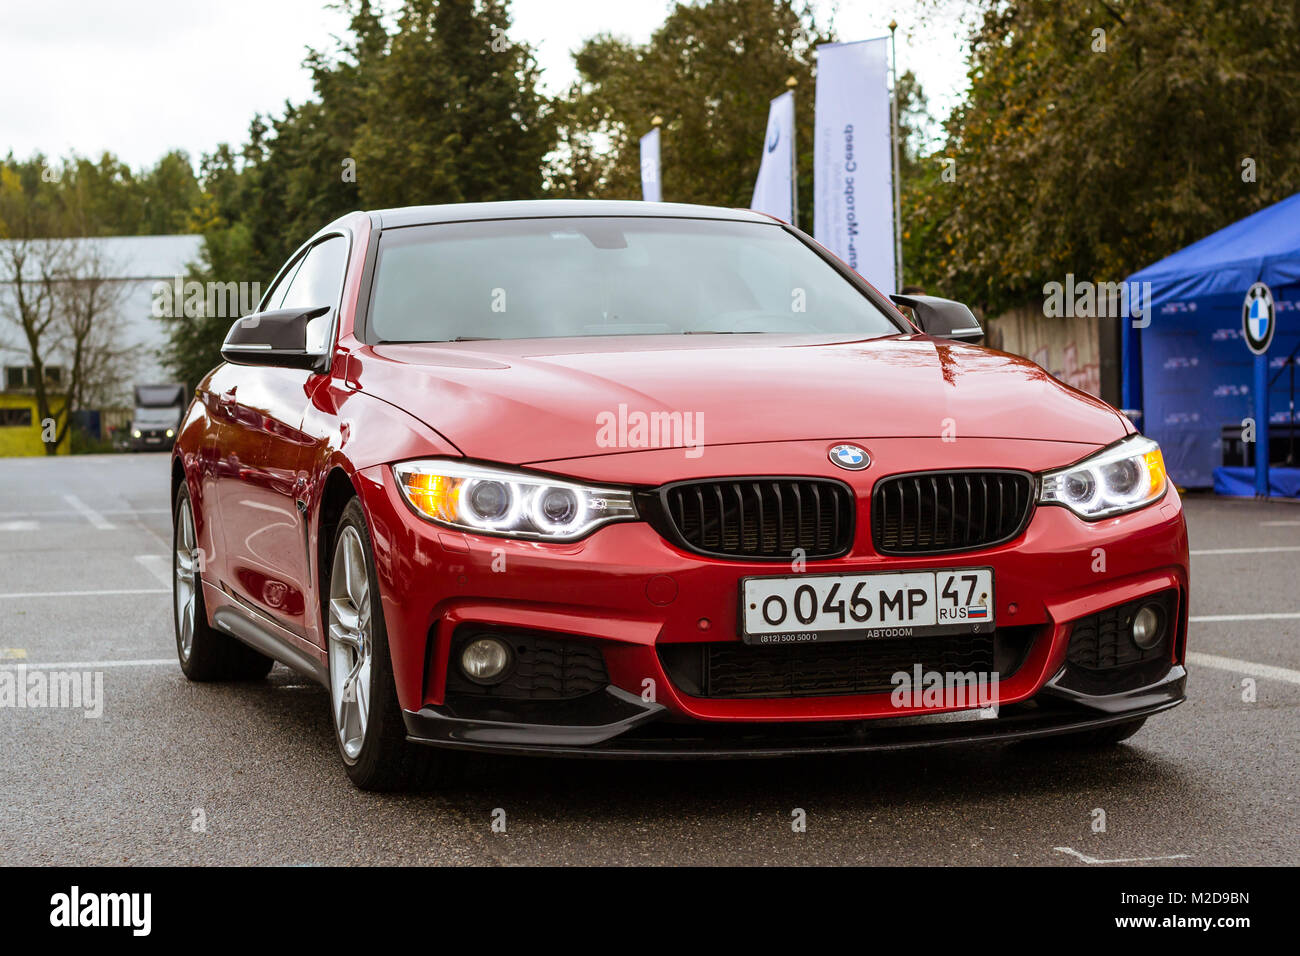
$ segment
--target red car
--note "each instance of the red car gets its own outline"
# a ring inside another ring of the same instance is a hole
[[[964,305],[924,296],[883,296],[798,229],[752,212],[669,204],[552,201],[435,206],[349,214],[316,234],[286,263],[253,315],[237,321],[183,421],[173,457],[177,644],[182,669],[191,680],[257,679],[278,659],[329,688],[340,755],[350,778],[363,789],[393,788],[437,770],[447,749],[608,757],[760,756],[871,750],[1064,734],[1093,743],[1116,742],[1184,699],[1189,568],[1185,518],[1156,446],[1106,403],[1063,385],[1030,361],[977,346],[982,330]]]

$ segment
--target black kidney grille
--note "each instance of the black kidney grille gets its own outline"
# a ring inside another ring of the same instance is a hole
[[[698,680],[700,696],[713,698],[809,697],[891,692],[894,688],[893,675],[901,670],[911,674],[918,663],[926,671],[990,674],[994,669],[994,634],[972,634],[898,640],[875,640],[769,646],[756,646],[735,642],[707,643],[669,654],[670,645],[660,647],[661,657],[673,678],[677,670],[684,670],[687,662],[674,659],[685,653],[700,653],[702,660],[698,668],[690,661],[695,678],[682,682],[689,686]]]
[[[1019,534],[1028,519],[1033,504],[1034,478],[1027,473],[1008,471],[923,472],[888,478],[878,482],[873,493],[872,524],[874,546],[879,553],[898,554],[956,552],[1001,544]]]
[[[803,550],[807,558],[829,558],[847,553],[854,538],[854,500],[852,490],[838,481],[804,478],[754,478],[698,481],[666,486],[659,494],[664,521],[669,525],[669,537],[697,552],[714,556],[765,559],[789,559],[796,548]]]

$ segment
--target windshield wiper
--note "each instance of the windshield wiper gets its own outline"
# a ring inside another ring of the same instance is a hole
[[[496,337],[462,336],[459,336],[445,341],[454,343],[459,342],[486,341],[495,341],[500,339]]]

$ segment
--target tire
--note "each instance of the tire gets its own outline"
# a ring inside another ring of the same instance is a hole
[[[402,711],[397,697],[386,628],[377,583],[371,540],[359,500],[354,497],[342,511],[325,573],[326,616],[331,716],[338,750],[347,775],[357,788],[368,791],[388,791],[431,786],[446,760],[433,749],[407,743]]]
[[[173,617],[178,657],[182,671],[189,680],[198,682],[252,680],[264,678],[273,666],[273,660],[232,637],[216,630],[209,625],[203,596],[201,555],[197,547],[192,506],[187,486],[182,481],[175,498],[173,517]]]
[[[1102,748],[1116,745],[1134,735],[1143,727],[1147,718],[1143,717],[1093,730],[1070,734],[1064,734],[1046,738],[1046,742],[1057,742],[1068,747],[1083,748]]]

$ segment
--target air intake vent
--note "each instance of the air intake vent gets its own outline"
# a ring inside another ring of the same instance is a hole
[[[1067,653],[1070,664],[1090,670],[1106,670],[1169,656],[1168,636],[1172,631],[1177,607],[1175,591],[1166,591],[1154,596],[1150,596],[1079,619],[1073,623]],[[1162,621],[1163,632],[1158,643],[1147,649],[1139,648],[1130,637],[1134,617],[1142,605],[1155,604],[1163,609]]]
[[[682,482],[666,486],[654,494],[654,507],[647,509],[659,532],[685,549],[709,556],[766,560],[789,560],[796,549],[802,549],[808,559],[836,558],[850,551],[854,530],[854,496],[848,485],[829,479],[772,477],[759,477]]]
[[[1034,477],[1026,472],[984,470],[980,471],[926,472],[885,478],[877,483],[873,492],[872,525],[874,548],[881,554],[935,554],[979,549],[1003,543],[1021,534],[1033,506]]]
[[[694,644],[661,644],[657,650],[674,685],[691,695],[709,698],[756,698],[803,697],[887,693],[895,689],[894,675],[900,672],[913,673],[916,666],[946,674],[975,672],[986,678],[995,668],[995,636],[991,634],[969,634],[900,640],[871,640],[772,646],[750,646],[738,641]]]
[[[541,701],[574,699],[603,689],[609,682],[602,654],[597,647],[582,641],[549,634],[544,635],[526,631],[510,631],[471,625],[458,628],[454,639],[446,686],[449,699],[484,698]],[[512,660],[506,679],[497,684],[486,686],[474,683],[464,676],[457,664],[461,650],[469,641],[482,636],[494,637],[510,645]]]

